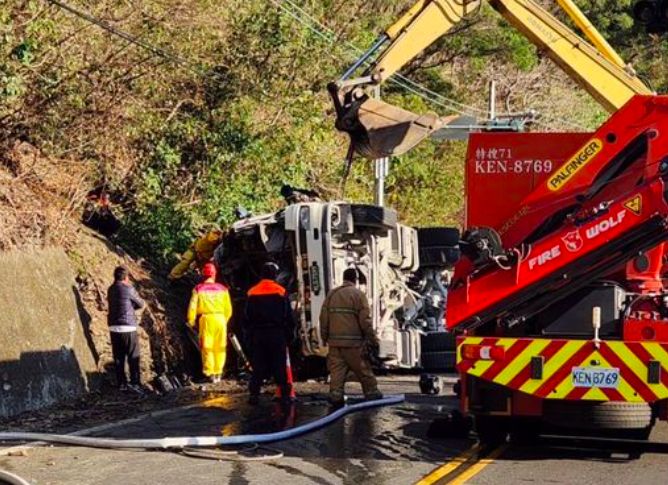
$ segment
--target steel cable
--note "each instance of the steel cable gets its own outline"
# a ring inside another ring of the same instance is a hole
[[[471,115],[475,113],[487,116],[489,111],[474,106],[468,105],[442,95],[398,73],[388,79],[388,81],[425,100],[440,107],[450,110],[462,115]],[[336,40],[336,34],[326,26],[291,0],[268,0],[295,20],[299,22],[317,35],[333,44]],[[585,130],[584,126],[576,122],[558,117],[550,117],[554,121],[581,131]],[[343,44],[358,56],[363,53],[363,50],[351,43],[347,42]],[[516,117],[518,113],[501,113],[499,117]],[[537,120],[533,123],[544,126],[551,126],[545,121]],[[293,12],[283,4],[290,5],[294,10]],[[300,12],[302,16],[301,19],[295,11]],[[370,65],[370,61],[366,61],[365,65]]]
[[[226,81],[217,72],[208,70],[177,54],[142,40],[138,37],[112,26],[107,22],[88,13],[77,9],[59,0],[44,0],[49,3],[143,49],[181,66],[200,76],[212,76],[221,81]],[[486,115],[487,111],[455,100],[444,96],[400,74],[390,77],[389,82],[435,105],[462,115]],[[293,19],[307,28],[313,33],[334,46],[336,39],[336,34],[310,14],[290,0],[268,0]],[[575,128],[582,129],[582,125],[558,118],[551,118],[557,121]],[[344,42],[345,47],[359,55],[363,51],[352,43]],[[516,116],[510,113],[500,115],[503,117]],[[548,126],[546,122],[536,121],[537,124]],[[338,56],[333,56],[340,60],[348,60]],[[289,5],[292,9],[283,4]]]
[[[59,0],[43,0],[69,13],[106,31],[115,36],[125,40],[134,45],[150,52],[168,61],[181,66],[191,72],[203,77],[210,76],[216,78],[220,81],[226,82],[226,80],[219,74],[175,53],[162,48],[141,39],[140,37],[132,35],[111,25],[107,22],[86,12],[77,9]]]

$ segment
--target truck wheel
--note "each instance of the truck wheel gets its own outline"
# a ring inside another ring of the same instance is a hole
[[[533,445],[538,441],[541,431],[541,427],[540,423],[533,420],[517,418],[512,418],[510,422],[509,431],[509,438],[512,443],[522,446],[529,446]]]
[[[458,247],[461,235],[459,230],[455,228],[439,227],[431,227],[427,228],[417,228],[418,240],[420,247],[441,247],[445,246],[454,247]]]
[[[496,416],[480,415],[475,415],[475,430],[478,436],[480,443],[484,445],[496,446],[506,442],[508,434],[508,425],[507,418],[504,418]]]
[[[644,440],[648,439],[655,421],[651,406],[645,403],[601,402],[579,402],[556,401],[547,400],[544,405],[544,418],[547,423],[564,428],[571,428],[575,430],[599,431],[606,435]]]
[[[456,353],[453,351],[423,352],[421,354],[421,367],[426,371],[450,371],[454,369],[456,365]]]
[[[449,332],[431,332],[421,336],[421,346],[422,352],[454,351],[456,347],[456,338],[454,334]]]
[[[457,228],[435,227],[429,228],[418,228],[417,232],[420,262],[420,267],[444,267],[451,266],[457,263],[461,256],[461,252],[459,248],[460,232]]]
[[[473,427],[473,418],[469,415],[465,416],[457,410],[452,410],[447,417],[434,419],[430,424],[427,431],[427,437],[434,439],[468,439],[470,431]]]
[[[354,225],[358,227],[377,229],[386,231],[394,229],[397,225],[398,219],[396,211],[387,208],[371,205],[354,204],[350,206]]]
[[[420,266],[424,268],[435,267],[446,267],[455,265],[461,257],[461,252],[459,248],[453,247],[420,247],[419,252]]]

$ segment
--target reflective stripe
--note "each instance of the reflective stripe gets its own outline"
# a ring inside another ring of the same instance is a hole
[[[350,314],[357,315],[358,311],[357,310],[345,307],[327,307],[327,309],[330,313],[339,314]]]
[[[109,326],[109,331],[115,333],[127,333],[132,332],[137,330],[137,326],[127,325],[116,325],[114,326]]]
[[[598,346],[590,340],[565,340],[498,338],[489,337],[482,341],[479,337],[468,337],[458,342],[458,369],[462,373],[543,399],[583,400],[587,401],[652,402],[668,399],[668,354],[660,343],[648,342],[602,341]],[[619,369],[619,378],[616,388],[577,388],[573,382],[573,371],[575,367],[614,368]],[[461,350],[464,344],[481,344],[504,347],[507,352],[503,361],[467,360],[463,358]],[[659,383],[648,383],[650,360],[658,361],[665,376]],[[532,378],[533,358],[542,359],[542,372],[539,378]]]

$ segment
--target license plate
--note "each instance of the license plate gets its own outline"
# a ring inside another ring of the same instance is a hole
[[[618,387],[620,379],[620,373],[618,368],[583,367],[574,367],[572,370],[572,381],[575,388],[600,388],[615,389]]]

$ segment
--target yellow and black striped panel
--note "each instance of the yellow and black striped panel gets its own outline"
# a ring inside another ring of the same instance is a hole
[[[649,342],[630,342],[613,341],[601,342],[598,348],[593,341],[576,340],[528,339],[474,337],[465,337],[458,342],[457,365],[460,372],[544,399],[638,402],[653,402],[668,398],[668,344]],[[573,381],[572,370],[577,367],[610,368],[619,369],[619,378],[613,387],[577,387]],[[485,360],[463,360],[460,349],[466,344],[489,346],[502,346],[505,350],[505,358],[499,361]],[[532,379],[531,362],[533,357],[542,357],[542,378]],[[658,367],[659,383],[650,383],[650,365]]]

